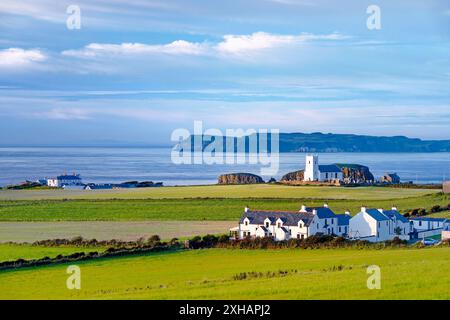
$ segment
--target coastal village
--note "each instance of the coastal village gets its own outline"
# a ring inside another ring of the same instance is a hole
[[[364,240],[372,242],[380,242],[397,238],[403,240],[412,241],[440,235],[443,240],[449,238],[450,220],[443,218],[419,217],[405,218],[395,206],[388,210],[380,208],[371,208],[361,207],[360,211],[354,215],[347,211],[338,215],[330,209],[328,205],[324,203],[323,207],[308,207],[304,205],[297,211],[271,211],[253,210],[246,207],[237,227],[230,229],[230,235],[232,239],[256,238],[270,237],[277,241],[282,241],[292,239],[303,239],[316,235],[330,235],[339,236],[353,240]],[[338,184],[345,180],[343,171],[336,164],[328,165],[320,165],[318,155],[306,155],[305,160],[305,169],[301,171],[300,183],[310,184],[326,182]],[[385,174],[381,179],[381,183],[400,183],[400,179],[397,174]],[[444,183],[444,192],[449,183]]]
[[[381,242],[397,238],[401,240],[419,240],[434,236],[441,235],[443,240],[449,239],[450,220],[443,218],[420,217],[406,218],[394,206],[390,210],[361,207],[359,212],[352,216],[349,211],[338,215],[330,209],[326,203],[321,207],[308,207],[304,205],[297,211],[273,211],[253,210],[246,207],[237,227],[230,229],[230,239],[260,238],[269,237],[277,241],[283,241],[293,239],[303,239],[313,236],[321,236],[325,235],[342,237],[352,240],[365,240],[371,242]]]

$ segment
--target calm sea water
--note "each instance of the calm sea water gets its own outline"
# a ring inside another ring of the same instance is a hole
[[[236,172],[247,172],[260,175],[260,165],[176,165],[172,163],[170,155],[171,150],[167,148],[18,148],[0,148],[0,185],[4,185],[46,177],[51,177],[65,172],[69,173],[76,172],[81,174],[84,182],[120,182],[130,180],[143,180],[162,181],[166,185],[187,185],[216,183],[218,174]],[[322,165],[337,162],[365,164],[377,178],[386,172],[397,172],[403,181],[413,181],[419,183],[438,183],[445,179],[450,179],[450,153],[321,153],[318,160]],[[278,174],[273,177],[278,179],[287,172],[303,169],[305,153],[285,153],[280,155],[280,168]],[[266,180],[271,177],[263,176]]]

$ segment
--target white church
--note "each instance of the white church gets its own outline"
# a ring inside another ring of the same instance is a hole
[[[318,155],[307,155],[305,159],[304,181],[343,181],[343,174],[339,167],[333,164],[331,165],[319,165],[319,159]]]

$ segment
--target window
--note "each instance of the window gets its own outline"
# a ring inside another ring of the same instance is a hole
[[[246,225],[244,226],[248,226],[248,221],[246,220],[244,224]]]
[[[300,234],[297,234],[297,239],[300,239]]]
[[[331,219],[331,224],[334,224],[334,219]]]
[[[301,238],[302,239],[304,239],[304,235],[302,233]]]
[[[300,223],[299,226],[299,228],[303,228],[303,224]]]
[[[335,174],[335,178],[337,179],[338,178],[338,174],[336,172]]]
[[[319,223],[317,223],[317,229],[319,229]]]
[[[269,228],[270,225],[269,222],[266,222],[265,224],[266,228]]]
[[[339,232],[341,232],[341,227],[339,227]]]
[[[325,174],[326,179],[328,179],[328,173]]]
[[[277,224],[278,229],[279,228],[281,228],[281,223],[279,221]]]
[[[419,221],[419,226],[422,226],[422,221]]]

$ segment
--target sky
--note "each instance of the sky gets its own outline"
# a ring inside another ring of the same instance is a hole
[[[316,132],[349,133],[388,136],[401,135],[425,139],[450,139],[450,0],[379,0],[328,1],[322,0],[127,0],[69,0],[1,0],[0,6],[0,145],[76,145],[131,144],[169,145],[171,133],[178,128],[192,129],[194,121],[203,121],[204,128],[233,129],[278,129],[282,132]],[[380,29],[369,29],[366,22],[373,14],[366,9],[375,4],[380,10]],[[77,18],[72,6],[80,9],[80,28],[69,28]]]

